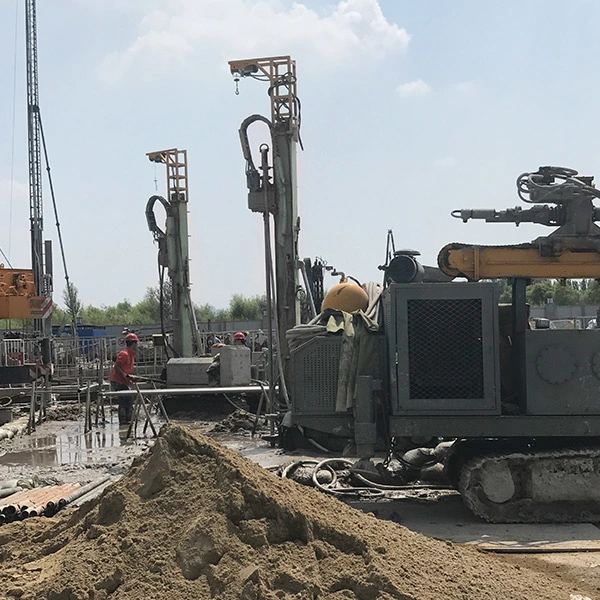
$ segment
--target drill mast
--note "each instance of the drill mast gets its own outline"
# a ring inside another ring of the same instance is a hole
[[[273,145],[273,178],[275,191],[274,206],[268,208],[274,219],[275,241],[275,291],[279,333],[278,346],[284,365],[290,356],[285,332],[300,323],[300,304],[298,296],[299,286],[298,271],[299,267],[298,248],[299,221],[297,203],[296,148],[299,139],[300,115],[300,105],[296,93],[296,63],[288,56],[273,57],[239,60],[229,62],[231,72],[237,85],[240,78],[249,76],[269,83],[268,91],[271,107],[271,130]],[[269,179],[265,172],[262,176]]]
[[[192,357],[194,341],[199,349],[198,330],[190,292],[188,232],[188,180],[187,151],[175,148],[146,154],[151,162],[165,164],[167,179],[167,199],[160,196],[153,196],[148,200],[146,211],[148,226],[159,246],[159,264],[161,269],[167,267],[172,289],[172,299],[173,349],[177,357]],[[164,232],[157,225],[153,208],[157,200],[164,206],[167,216]]]

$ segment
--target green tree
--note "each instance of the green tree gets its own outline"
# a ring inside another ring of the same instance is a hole
[[[58,304],[54,304],[51,319],[53,325],[64,326],[69,320],[69,316],[66,310],[62,309]]]
[[[104,311],[106,320],[105,325],[118,325],[131,323],[132,311],[132,304],[126,299],[114,306],[102,307]]]
[[[146,322],[156,323],[160,322],[161,314],[161,300],[160,287],[148,287],[145,296],[135,307],[150,319]],[[170,281],[166,281],[163,286],[163,318],[165,322],[170,321],[173,313],[172,302],[172,287]]]
[[[589,280],[586,291],[582,294],[582,302],[588,304],[600,304],[600,282],[597,280]]]
[[[234,294],[231,299],[229,307],[231,319],[234,320],[258,320],[262,319],[264,306],[266,301],[264,297],[259,296],[255,296],[248,298],[243,297],[241,294]]]
[[[500,294],[499,299],[499,303],[504,304],[510,304],[512,301],[512,287],[508,283],[508,281],[504,280],[494,280],[499,286],[502,285]]]
[[[82,310],[81,314],[82,322],[87,325],[96,325],[98,326],[107,324],[106,323],[105,311],[99,308],[91,306],[87,306]]]
[[[558,305],[573,305],[581,302],[581,293],[568,282],[562,284],[560,283],[555,285],[554,296],[553,294],[554,303]]]
[[[63,299],[70,322],[74,324],[76,323],[77,319],[80,315],[83,307],[82,303],[79,298],[79,294],[77,289],[72,282],[69,281],[63,291]]]
[[[208,303],[201,305],[194,305],[195,314],[198,322],[205,322],[218,320],[216,318],[217,309],[209,304]]]
[[[533,306],[542,306],[546,304],[547,300],[553,297],[555,289],[552,283],[549,279],[542,279],[533,281],[535,282],[527,288],[526,295],[528,303]]]

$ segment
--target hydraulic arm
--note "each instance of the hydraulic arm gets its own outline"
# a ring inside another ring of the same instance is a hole
[[[578,176],[577,171],[559,167],[540,167],[536,173],[523,173],[517,180],[518,195],[525,202],[534,205],[527,209],[517,207],[501,211],[469,209],[453,211],[451,215],[466,222],[471,219],[482,219],[487,222],[502,223],[510,222],[518,225],[525,222],[536,223],[558,228],[549,235],[538,238],[529,243],[509,246],[488,246],[453,243],[445,246],[438,255],[438,263],[441,270],[447,274],[456,277],[464,277],[472,281],[489,278],[600,278],[600,229],[595,222],[600,220],[600,208],[594,206],[593,201],[600,196],[600,192],[594,186],[592,177]]]

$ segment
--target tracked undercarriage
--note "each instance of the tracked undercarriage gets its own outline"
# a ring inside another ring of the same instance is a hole
[[[475,455],[463,462],[459,468],[458,488],[468,508],[483,519],[494,523],[593,522],[600,522],[600,447],[584,447],[576,449],[557,449],[524,451]]]

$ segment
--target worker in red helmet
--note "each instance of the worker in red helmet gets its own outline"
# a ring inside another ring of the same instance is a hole
[[[120,351],[115,362],[110,378],[111,387],[112,391],[118,391],[129,390],[136,379],[133,374],[134,368],[134,361],[138,346],[139,339],[135,333],[128,333],[125,338],[126,348]],[[133,404],[133,395],[117,396],[119,425],[129,424],[132,418]]]
[[[233,345],[236,346],[245,346],[246,339],[246,335],[242,332],[238,332],[234,334],[233,339]]]

